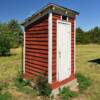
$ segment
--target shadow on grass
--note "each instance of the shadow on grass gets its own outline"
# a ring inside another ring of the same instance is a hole
[[[100,64],[100,58],[96,59],[90,60],[87,62],[97,63],[95,64]]]

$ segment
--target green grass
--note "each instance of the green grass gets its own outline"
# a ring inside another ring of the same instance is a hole
[[[32,87],[29,80],[24,80],[22,77],[18,76],[14,82],[15,82],[15,86],[17,87],[17,91],[24,93],[28,95],[37,96],[39,94],[37,90],[36,89],[32,89],[34,88]]]
[[[76,67],[77,71],[77,72],[81,73],[86,76],[90,78],[92,82],[91,86],[85,91],[84,90],[84,94],[82,94],[82,98],[83,96],[85,100],[98,100],[99,97],[100,99],[100,64],[95,63],[91,62],[88,61],[92,60],[99,59],[100,62],[100,45],[95,45],[91,44],[93,45],[78,45],[77,48],[76,59],[77,69]]]
[[[11,95],[8,95],[9,94],[11,94],[13,99],[14,100],[32,100],[35,95],[36,97],[38,93],[33,89],[31,87],[27,86],[28,82],[29,81],[25,81],[21,79],[23,78],[19,78],[21,73],[20,73],[22,69],[22,49],[20,48],[16,48],[18,49],[12,49],[11,52],[12,55],[11,56],[7,56],[3,57],[0,56],[0,93],[6,92],[4,94],[0,94],[0,96],[0,100],[9,100],[10,96]],[[8,99],[6,99],[7,98],[8,96]],[[2,98],[4,98],[4,99],[1,99]],[[6,97],[6,93],[7,95]]]
[[[85,90],[84,91],[84,92],[79,94],[79,97],[83,99],[84,100],[98,100],[100,97],[100,64],[89,62],[91,60],[100,59],[100,45],[77,45],[76,56],[76,63],[77,65],[76,70],[77,72],[83,74],[81,75],[85,75],[85,76],[90,78],[92,82],[90,87]],[[10,89],[10,92],[14,95],[12,96],[16,96],[16,99],[15,98],[12,100],[17,100],[17,99],[22,100],[32,100],[31,96],[33,95],[29,95],[30,93],[30,89],[29,92],[26,86],[25,89],[23,89],[19,91],[16,92],[13,88],[15,86],[13,85],[16,78],[18,74],[19,70],[21,70],[22,67],[21,62],[21,48],[17,48],[19,49],[12,49],[11,51],[13,55],[6,57],[0,57],[0,82],[2,86],[2,83],[6,84],[7,88],[5,90],[5,88],[2,90],[7,91]],[[75,100],[79,100],[78,98]],[[29,93],[28,95],[26,94]],[[34,98],[33,100],[35,100]],[[24,93],[25,92],[27,93]]]
[[[82,92],[88,88],[91,84],[91,82],[90,78],[86,77],[86,76],[79,73],[76,73],[76,77],[79,84],[79,88],[80,92]]]
[[[12,100],[12,97],[10,93],[8,92],[4,92],[6,93],[0,93],[0,100]]]
[[[21,65],[22,67],[21,62],[21,48],[17,48],[19,49],[13,49],[11,50],[12,54],[11,56],[4,57],[0,57],[0,83],[1,81],[4,82],[11,83],[13,80],[14,79],[16,78],[18,71],[19,70],[20,70]]]
[[[62,88],[64,89],[59,89],[59,96],[61,96],[62,100],[70,100],[70,99],[78,96],[78,93],[72,91],[67,87]]]
[[[22,86],[24,87],[18,88],[18,91],[24,93],[28,95],[35,96],[39,95],[38,94],[38,92],[34,89],[30,88],[32,87],[26,86]]]

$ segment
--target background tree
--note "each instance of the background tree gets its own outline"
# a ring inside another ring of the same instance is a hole
[[[80,27],[76,29],[76,42],[79,43],[83,43],[84,32]]]
[[[19,21],[12,19],[14,20],[9,21],[7,25],[8,25],[8,30],[11,32],[9,33],[13,33],[9,35],[11,35],[12,42],[13,40],[12,45],[13,47],[17,47],[22,44],[23,33],[22,30],[21,25],[17,22]]]
[[[77,28],[76,31],[76,43],[81,44],[86,44],[93,43],[100,44],[100,28],[98,27],[94,27],[94,28],[88,31],[84,31],[80,28]]]
[[[8,28],[6,24],[0,24],[0,55],[4,56],[8,54],[10,54],[11,43],[10,40],[9,33],[7,33],[8,29]]]
[[[12,19],[14,20],[11,20],[7,23],[0,23],[0,55],[3,55],[10,54],[10,48],[14,48],[19,46],[22,45],[23,39],[23,33],[21,25],[17,22],[19,21]],[[79,28],[76,29],[76,43],[79,44],[86,44],[93,43],[100,44],[100,27],[96,27],[92,28],[92,29],[88,31],[84,31],[83,29]]]
[[[17,22],[19,21],[13,20],[12,20],[7,23],[0,23],[0,55],[5,55],[10,54],[10,48],[12,48],[20,46],[22,43],[23,34],[22,29],[19,23]]]

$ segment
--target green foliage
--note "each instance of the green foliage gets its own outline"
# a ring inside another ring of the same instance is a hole
[[[8,38],[8,33],[0,33],[0,55],[5,56],[5,55],[9,55],[10,54],[10,50],[11,46],[9,36]]]
[[[31,94],[33,96],[37,96],[38,95],[38,91],[37,91],[31,87],[29,86],[23,86],[20,88],[18,88],[18,91],[22,92],[26,94],[30,94],[29,95]]]
[[[20,25],[16,20],[12,20],[7,23],[0,23],[0,55],[4,56],[10,54],[10,48],[18,47],[21,43],[22,45],[22,39],[23,35],[22,32],[23,34],[22,29]]]
[[[11,37],[13,38],[11,38],[13,42],[12,43],[13,48],[14,47],[18,47],[18,45],[22,44],[23,34],[22,29],[20,25],[17,20],[11,19],[13,20],[11,20],[6,24],[8,25],[8,29],[10,32],[11,34],[12,32]]]
[[[71,91],[68,87],[64,87],[63,89],[59,89],[59,94],[62,98],[62,100],[71,100],[69,99],[77,96],[79,95],[75,92]]]
[[[8,83],[6,82],[0,82],[0,91],[4,90],[3,89],[8,87]]]
[[[80,91],[86,90],[91,84],[91,80],[83,75],[79,73],[76,74],[77,81],[78,79],[79,87]]]
[[[4,93],[0,93],[0,100],[12,100],[12,97],[10,93],[6,92]]]
[[[17,90],[25,93],[28,94],[32,93],[30,94],[35,95],[49,96],[51,93],[51,89],[46,78],[42,77],[38,77],[36,80],[36,84],[34,89],[34,86],[33,88],[29,80],[24,80],[21,74],[19,73],[15,81],[15,86],[19,89]]]
[[[52,94],[50,98],[52,99],[50,100],[54,99],[54,95]]]
[[[20,75],[16,78],[15,82],[15,86],[18,88],[21,88],[25,86],[30,85],[30,81],[28,80],[24,80],[22,76]]]
[[[22,76],[20,75],[16,78],[15,83],[16,88],[17,86],[17,90],[26,94],[31,94],[33,96],[37,96],[38,94],[38,92],[30,86],[30,81],[28,80],[24,80]]]
[[[43,76],[39,77],[38,77],[36,81],[36,85],[37,89],[38,90],[40,95],[46,96],[50,96],[52,90],[51,89],[48,83],[48,79],[47,81],[46,77],[41,77]]]
[[[81,28],[77,28],[76,31],[76,42],[79,44],[84,44],[95,43],[100,44],[100,28],[98,27],[94,27],[94,28],[90,30],[85,32],[85,30],[84,32]]]
[[[83,35],[84,31],[80,28],[77,28],[76,31],[76,39],[77,43],[83,42],[82,39],[83,41],[83,37],[84,33]]]

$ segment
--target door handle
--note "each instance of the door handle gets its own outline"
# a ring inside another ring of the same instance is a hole
[[[61,57],[61,51],[58,52],[60,59]]]

